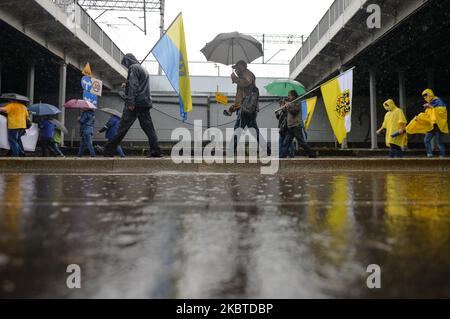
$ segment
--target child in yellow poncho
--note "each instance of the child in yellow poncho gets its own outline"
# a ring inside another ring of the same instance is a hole
[[[403,158],[403,150],[407,145],[408,140],[405,128],[406,128],[407,121],[405,116],[402,110],[396,106],[394,101],[391,99],[386,101],[383,105],[386,111],[388,111],[386,115],[382,126],[377,132],[378,135],[382,133],[383,130],[386,130],[386,144],[390,149],[390,158]]]

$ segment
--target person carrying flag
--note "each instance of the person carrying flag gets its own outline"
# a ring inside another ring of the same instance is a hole
[[[158,139],[150,113],[152,106],[152,102],[150,92],[150,77],[147,71],[141,65],[133,54],[129,53],[124,56],[122,63],[128,70],[128,75],[125,90],[125,106],[116,136],[105,145],[104,157],[113,157],[118,147],[136,120],[138,119],[141,127],[148,138],[150,149],[150,157],[158,158],[163,157],[159,144]]]

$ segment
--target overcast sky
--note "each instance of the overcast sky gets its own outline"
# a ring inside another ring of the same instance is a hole
[[[219,33],[236,31],[244,33],[289,34],[308,35],[313,29],[330,6],[334,0],[317,0],[311,1],[301,0],[166,0],[166,8],[165,27],[167,28],[179,13],[183,13],[189,61],[207,61],[199,50]],[[124,19],[119,19],[120,16],[125,16],[136,23],[143,27],[142,13],[123,13],[111,12],[105,14],[97,20],[105,31],[123,51],[135,53],[139,59],[143,58],[159,38],[159,13],[149,13],[147,26],[148,32],[147,36],[137,28],[132,26]],[[292,59],[299,48],[297,45],[273,45],[267,44],[266,59],[274,55],[281,49],[285,50],[276,55],[271,62],[276,63],[284,63]],[[266,67],[265,72],[274,70],[286,74],[286,68],[273,68]],[[203,72],[197,65],[191,65],[191,73],[194,68],[194,73]],[[216,72],[211,64],[204,73]],[[94,17],[98,16],[98,12],[89,12]],[[222,66],[222,72],[228,72],[228,69]],[[261,66],[257,71],[262,72]]]

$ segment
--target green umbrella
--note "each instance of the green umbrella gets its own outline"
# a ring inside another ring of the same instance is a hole
[[[296,81],[292,80],[279,80],[281,81],[276,81],[266,86],[265,88],[267,92],[275,96],[283,97],[287,97],[289,92],[293,90],[295,90],[300,96],[306,93],[305,87],[300,83]]]

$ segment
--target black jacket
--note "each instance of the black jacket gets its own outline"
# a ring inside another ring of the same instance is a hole
[[[122,60],[122,64],[128,69],[128,73],[127,82],[125,90],[125,102],[126,106],[133,105],[137,107],[146,108],[152,108],[152,103],[150,89],[150,78],[148,72],[144,69],[136,58],[133,54],[126,54]]]

